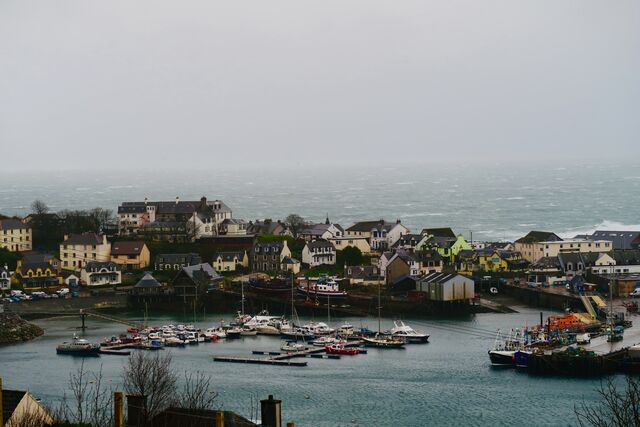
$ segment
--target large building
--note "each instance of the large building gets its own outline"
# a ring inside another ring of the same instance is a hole
[[[191,240],[203,237],[210,237],[220,234],[220,226],[224,220],[232,218],[232,211],[225,203],[219,200],[208,201],[206,197],[202,197],[199,201],[181,201],[178,197],[173,201],[161,201],[155,202],[146,200],[142,202],[123,202],[118,208],[118,217],[119,231],[120,235],[126,235],[145,232],[147,234],[163,232],[169,234],[178,232],[182,234],[187,234]]]
[[[573,252],[583,253],[594,252],[611,252],[613,244],[610,240],[591,240],[579,239],[563,240],[554,233],[532,231],[526,236],[515,241],[515,250],[520,253],[523,259],[533,263],[544,257],[557,257],[560,253]]]
[[[111,260],[111,245],[107,240],[106,236],[90,232],[89,233],[73,234],[66,236],[60,247],[60,258],[63,269],[79,271],[89,262],[95,261],[100,262],[107,262]]]
[[[32,230],[30,226],[15,218],[0,219],[0,247],[8,250],[12,252],[22,252],[32,250]]]
[[[390,248],[404,235],[410,232],[408,228],[401,224],[400,220],[393,222],[387,222],[382,219],[378,221],[366,221],[356,223],[345,230],[345,237],[362,238],[366,238],[372,250],[379,251],[384,251]]]

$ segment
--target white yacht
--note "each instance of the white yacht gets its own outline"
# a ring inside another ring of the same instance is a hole
[[[399,337],[404,339],[408,343],[424,343],[428,342],[429,335],[421,331],[417,331],[400,320],[394,322],[394,327],[390,330],[390,334],[395,337]]]

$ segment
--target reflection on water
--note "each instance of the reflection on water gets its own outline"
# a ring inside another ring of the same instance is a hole
[[[597,399],[593,390],[598,384],[597,380],[531,377],[515,370],[490,369],[487,350],[493,343],[491,330],[535,324],[540,312],[522,308],[518,314],[479,314],[464,320],[406,320],[411,325],[431,333],[430,344],[408,346],[403,350],[369,349],[368,354],[334,360],[309,359],[305,368],[235,364],[212,362],[213,355],[250,355],[252,350],[276,351],[280,344],[279,338],[270,337],[247,337],[236,341],[209,343],[168,350],[172,353],[176,371],[199,369],[211,374],[222,407],[249,416],[251,409],[251,398],[265,398],[269,393],[283,400],[283,420],[295,420],[299,426],[349,426],[497,425],[512,425],[524,422],[540,425],[574,425],[573,405],[585,399]],[[55,355],[55,346],[72,335],[79,324],[79,319],[55,319],[37,321],[46,331],[44,336],[31,342],[0,348],[0,374],[6,388],[27,388],[48,403],[60,398],[65,390],[69,373],[81,365],[82,358]],[[85,367],[96,371],[102,365],[106,379],[116,388],[120,387],[122,367],[127,357],[104,356],[85,359]],[[91,319],[85,337],[95,341],[124,332],[124,326]],[[217,325],[221,315],[211,315],[196,324],[202,328]],[[377,327],[376,319],[348,319],[355,326]],[[179,323],[185,319],[163,317],[152,318],[151,324]],[[383,328],[392,326],[392,320],[384,319]]]

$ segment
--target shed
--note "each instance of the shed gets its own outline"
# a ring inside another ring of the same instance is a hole
[[[475,284],[473,280],[460,274],[450,273],[439,273],[435,272],[419,278],[416,282],[416,290],[425,293],[428,300],[439,301],[459,301],[473,299],[475,295]]]

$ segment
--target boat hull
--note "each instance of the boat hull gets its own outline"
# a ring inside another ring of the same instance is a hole
[[[531,354],[531,352],[525,351],[517,351],[514,355],[515,366],[518,368],[528,368],[529,360],[529,358]]]
[[[515,351],[509,351],[489,350],[489,355],[492,365],[497,366],[515,366]]]
[[[372,338],[363,338],[364,345],[368,347],[385,348],[403,348],[405,343],[402,341],[393,341],[383,340]]]

